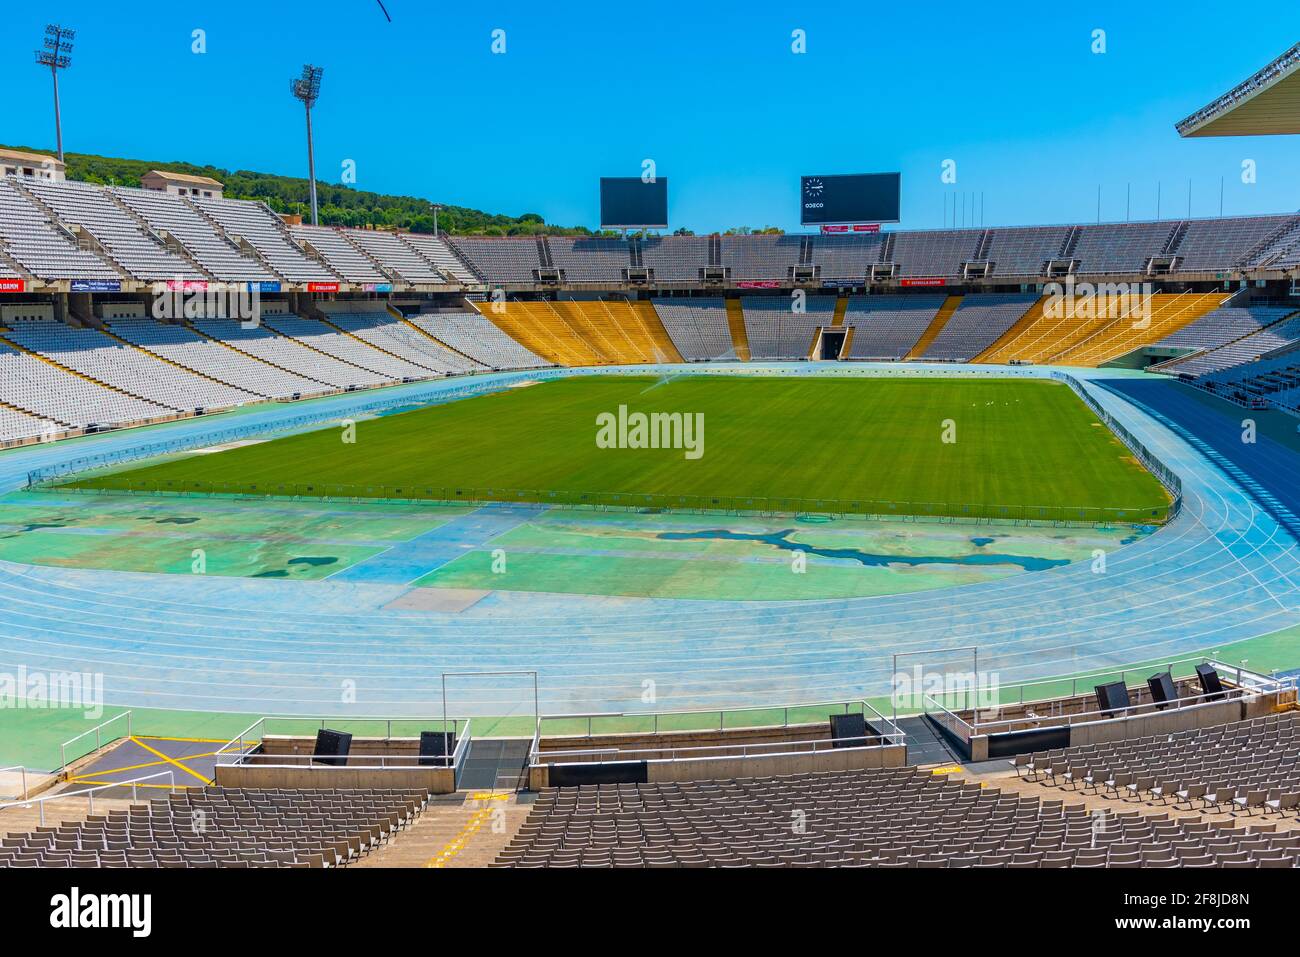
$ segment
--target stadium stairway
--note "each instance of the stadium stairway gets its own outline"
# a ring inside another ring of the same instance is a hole
[[[917,358],[923,355],[934,340],[939,335],[961,303],[962,299],[961,295],[949,295],[923,334],[913,347],[904,358],[909,359]]]
[[[528,814],[532,804],[519,804],[514,794],[504,792],[470,791],[442,797],[434,797],[411,827],[394,835],[391,839],[351,866],[362,868],[472,868],[489,866],[516,835]]]
[[[725,299],[728,324],[736,357],[739,361],[750,361],[751,355],[744,319],[743,310],[740,300],[735,298]]]
[[[1221,305],[1230,295],[1224,292],[1190,293],[1151,295],[1150,317],[1136,321],[1128,315],[1109,321],[1074,345],[1045,356],[1045,361],[1066,365],[1094,367],[1170,335]]]
[[[842,296],[837,298],[834,311],[832,326],[837,327],[841,327],[844,325],[849,299]],[[847,354],[847,342],[846,344],[845,354]]]

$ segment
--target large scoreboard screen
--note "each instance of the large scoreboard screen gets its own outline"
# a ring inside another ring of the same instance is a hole
[[[600,179],[600,220],[602,228],[667,228],[668,222],[667,201],[667,178],[662,178],[646,181],[639,177],[606,177]]]
[[[830,225],[898,222],[900,218],[900,201],[901,177],[899,173],[810,176],[801,176],[800,193],[801,225]]]

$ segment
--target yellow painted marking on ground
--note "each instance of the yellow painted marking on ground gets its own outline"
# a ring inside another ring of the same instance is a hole
[[[471,799],[483,803],[457,835],[441,849],[439,853],[425,863],[426,868],[443,868],[462,851],[469,841],[482,827],[491,814],[492,806],[486,802],[508,800],[508,793],[484,792],[473,792]]]
[[[212,784],[212,780],[165,754],[151,747],[136,737],[132,736],[130,740],[141,747],[163,759],[166,763],[170,764],[200,780],[206,785]]]
[[[127,766],[96,770],[91,772],[93,776],[157,767],[170,763],[166,760],[161,760]],[[215,756],[219,752],[206,753],[182,756],[176,760],[185,761],[192,759]],[[69,780],[81,780],[81,775],[69,776]]]
[[[111,781],[98,780],[91,777],[76,777],[68,779],[70,783],[117,786],[128,788],[132,787],[161,789],[165,790],[180,789],[190,789],[198,785],[140,783],[136,784]],[[55,797],[61,796],[56,793]]]
[[[218,739],[187,737],[176,737],[149,735],[142,735],[137,737],[142,740],[165,741],[180,742],[220,744],[224,745],[230,742],[226,739]]]
[[[962,773],[963,770],[961,766],[957,765],[953,765],[949,766],[941,767],[931,770],[933,775]]]

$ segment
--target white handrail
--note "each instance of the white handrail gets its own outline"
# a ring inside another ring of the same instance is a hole
[[[95,750],[99,750],[102,745],[102,737],[101,732],[103,728],[124,717],[127,719],[127,729],[126,736],[131,738],[131,709],[118,714],[94,727],[64,742],[60,746],[61,763],[59,773],[63,772],[67,767],[66,750],[67,746],[93,733],[96,735],[96,746]]]
[[[19,771],[21,775],[22,793],[23,799],[26,800],[28,795],[28,789],[26,777],[26,769],[24,765],[13,765],[15,766],[0,767],[0,774],[13,771]]]
[[[47,802],[86,796],[89,803],[89,813],[94,814],[94,793],[99,791],[130,786],[132,790],[132,801],[138,800],[138,785],[143,782],[162,777],[167,777],[169,784],[169,791],[174,794],[176,786],[173,771],[168,770],[132,778],[124,781],[97,785],[78,791],[67,791],[48,794],[37,798],[12,802],[0,803],[0,812],[15,807],[27,808],[36,805],[38,809],[40,827],[45,825],[44,807]]]

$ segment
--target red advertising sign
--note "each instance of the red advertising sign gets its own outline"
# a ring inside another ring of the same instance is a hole
[[[0,278],[0,292],[25,292],[25,280],[21,279],[16,279]]]
[[[739,281],[735,284],[737,288],[760,288],[764,289],[773,288],[780,288],[781,282],[774,280],[754,280],[750,281]]]
[[[853,225],[841,224],[822,225],[820,228],[823,234],[830,233],[846,233],[850,232],[859,233],[878,233],[880,230],[880,223],[868,223],[864,224],[853,224]]]
[[[900,280],[900,286],[942,286],[946,285],[946,279],[941,277],[921,277],[917,278],[905,278]]]
[[[339,292],[339,283],[329,282],[309,282],[307,288],[309,292]]]

